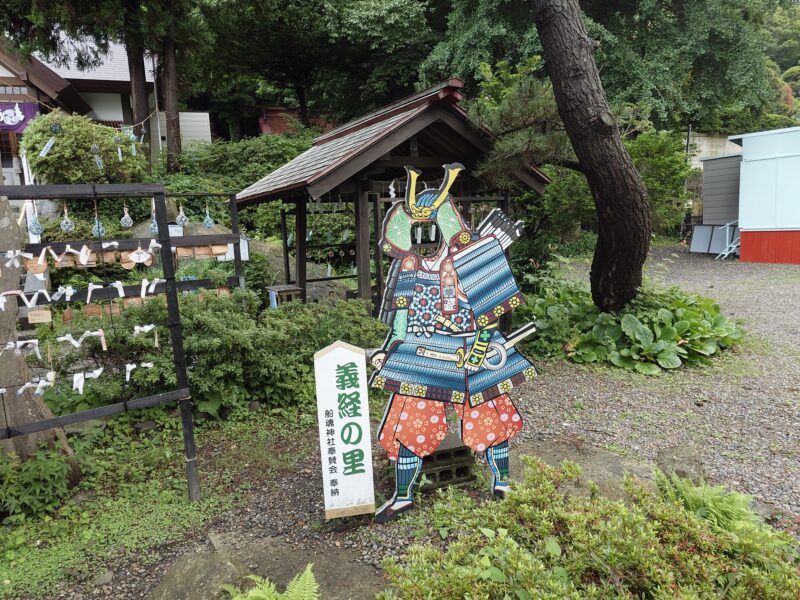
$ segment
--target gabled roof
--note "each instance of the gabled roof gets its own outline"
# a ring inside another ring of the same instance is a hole
[[[5,39],[0,38],[0,61],[20,79],[44,93],[55,101],[63,108],[69,112],[76,112],[84,115],[91,111],[89,104],[83,99],[69,82],[35,57],[24,59],[18,56],[12,51],[11,46]]]
[[[83,70],[78,68],[75,54],[71,53],[65,65],[57,64],[39,56],[39,60],[50,68],[55,73],[66,80],[89,80],[98,81],[129,82],[130,78],[125,45],[111,42],[108,47],[108,52],[102,55],[102,61],[99,65]],[[151,84],[154,80],[151,60],[145,60],[145,75],[146,81]]]
[[[457,130],[473,144],[484,151],[488,150],[490,136],[485,132],[476,130],[470,126],[465,112],[457,104],[463,97],[463,82],[458,79],[452,79],[402,99],[358,118],[315,138],[311,148],[237,194],[238,204],[243,205],[275,198],[282,194],[288,195],[305,193],[318,198],[383,156],[393,148],[434,122],[441,121]],[[534,167],[518,176],[525,183],[540,192],[550,180]]]

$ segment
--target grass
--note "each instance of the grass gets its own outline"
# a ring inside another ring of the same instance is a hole
[[[182,455],[182,438],[178,427],[171,427],[144,438],[131,437],[128,429],[133,419],[120,417],[104,432],[94,432],[72,440],[85,474],[83,481],[72,491],[72,498],[56,513],[43,519],[0,528],[0,598],[30,597],[41,598],[50,597],[58,583],[89,579],[115,564],[130,562],[133,557],[145,562],[157,560],[156,548],[162,544],[181,541],[192,532],[200,530],[222,513],[245,499],[253,483],[289,469],[307,444],[288,452],[283,450],[292,433],[309,425],[301,418],[284,415],[276,417],[261,413],[236,421],[197,426],[196,433],[203,499],[196,503],[188,503]],[[247,440],[240,446],[230,440]]]

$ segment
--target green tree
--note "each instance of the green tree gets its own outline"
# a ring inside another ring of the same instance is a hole
[[[780,69],[784,71],[800,64],[800,9],[796,3],[775,9],[765,20],[765,27],[770,36],[767,45],[767,52],[770,58],[778,64]]]
[[[202,8],[215,40],[203,53],[206,67],[204,81],[208,81],[234,64],[239,74],[261,81],[271,97],[298,108],[302,123],[309,124],[311,109],[331,109],[343,119],[412,91],[417,68],[431,42],[427,16],[430,10],[427,3],[414,0],[285,0],[276,3],[263,0],[244,0],[238,3],[208,3]]]
[[[678,0],[667,2],[647,0],[624,0],[617,2],[602,0],[582,0],[584,27],[598,44],[596,56],[603,84],[613,105],[624,103],[635,104],[660,128],[684,127],[689,123],[702,130],[721,131],[734,114],[773,112],[768,106],[773,96],[767,64],[764,60],[767,36],[764,22],[776,6],[790,4],[789,0]],[[543,51],[530,16],[528,4],[520,1],[492,0],[454,0],[445,35],[420,67],[420,78],[425,84],[453,74],[466,79],[468,91],[475,91],[481,78],[480,65],[483,61],[493,65],[502,59],[517,65]]]

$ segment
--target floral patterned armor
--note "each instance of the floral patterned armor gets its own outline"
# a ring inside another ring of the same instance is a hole
[[[460,418],[461,438],[474,451],[485,452],[492,472],[492,492],[502,498],[508,486],[508,441],[522,429],[522,420],[508,394],[516,386],[535,377],[533,364],[514,348],[515,343],[533,331],[533,326],[524,327],[507,338],[498,331],[498,319],[524,302],[510,268],[504,251],[521,233],[521,222],[513,223],[497,208],[472,233],[468,230],[448,191],[463,166],[457,163],[445,166],[445,177],[439,189],[424,189],[418,196],[414,188],[420,172],[407,166],[408,179],[405,202],[393,204],[384,221],[381,242],[384,253],[394,257],[380,314],[391,329],[382,348],[371,356],[376,369],[370,385],[392,392],[378,436],[381,445],[396,464],[396,492],[390,501],[377,512],[377,521],[388,521],[412,507],[412,488],[420,470],[423,457],[433,453],[447,434],[446,405],[451,404]],[[437,224],[442,242],[434,254],[422,258],[412,248],[411,227],[420,222]]]

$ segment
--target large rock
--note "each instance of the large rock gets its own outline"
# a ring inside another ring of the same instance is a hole
[[[167,571],[158,586],[149,596],[149,600],[214,600],[228,597],[221,589],[223,584],[239,585],[247,574],[247,568],[239,559],[225,552],[203,552],[185,555],[174,562]]]
[[[657,454],[656,463],[657,467],[667,475],[675,474],[682,478],[691,480],[694,484],[698,484],[704,481],[704,471],[702,461],[697,448],[690,444],[685,445],[671,446],[660,449]]]
[[[510,458],[510,474],[513,479],[522,479],[524,470],[520,460],[521,456],[526,455],[539,458],[551,466],[556,466],[566,459],[581,465],[583,475],[575,482],[565,484],[564,491],[572,494],[585,496],[589,495],[589,482],[596,484],[601,495],[613,499],[628,500],[623,484],[625,474],[629,473],[646,482],[652,479],[652,469],[648,465],[590,445],[576,439],[566,436],[529,441],[512,447]]]

